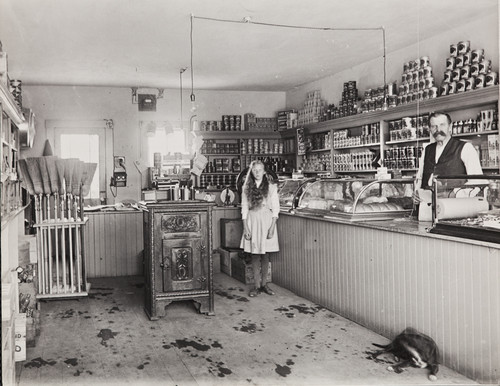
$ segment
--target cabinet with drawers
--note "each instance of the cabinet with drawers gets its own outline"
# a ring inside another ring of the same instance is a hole
[[[148,203],[143,206],[144,213],[145,305],[145,310],[150,320],[155,320],[166,315],[166,308],[172,301],[187,300],[193,300],[199,312],[210,315],[214,315],[212,246],[212,213],[214,202],[194,201],[171,201]]]

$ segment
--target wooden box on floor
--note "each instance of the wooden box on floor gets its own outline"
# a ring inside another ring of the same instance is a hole
[[[232,275],[232,266],[231,262],[233,257],[238,257],[239,253],[243,250],[239,248],[219,248],[220,257],[220,261],[221,271],[226,274],[230,276]]]
[[[220,218],[221,236],[221,247],[223,248],[230,249],[234,248],[239,249],[243,232],[243,221],[240,219]]]
[[[238,256],[232,257],[231,262],[231,276],[245,284],[255,284],[252,266],[250,262],[247,263],[245,257],[243,253]],[[271,269],[271,264],[270,262],[267,277],[267,282],[271,282],[272,278]]]

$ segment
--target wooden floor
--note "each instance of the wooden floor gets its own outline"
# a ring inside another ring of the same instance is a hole
[[[436,382],[428,381],[426,369],[409,368],[399,375],[385,370],[392,358],[386,357],[377,362],[368,358],[367,351],[374,349],[372,342],[384,344],[386,339],[356,324],[274,285],[276,296],[261,294],[255,298],[248,298],[246,286],[223,273],[215,276],[215,316],[198,315],[192,302],[179,302],[168,305],[166,317],[158,321],[149,321],[143,310],[143,283],[141,277],[130,277],[93,279],[90,296],[84,299],[50,301],[42,303],[42,331],[36,346],[27,350],[27,361],[16,363],[17,383],[22,386],[29,385],[308,385],[440,384],[474,384],[474,382],[442,366]]]

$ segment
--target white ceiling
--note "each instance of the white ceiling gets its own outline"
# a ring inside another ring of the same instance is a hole
[[[412,44],[467,21],[498,12],[498,0],[308,0],[30,0],[0,0],[0,39],[9,59],[9,78],[22,80],[24,84],[179,88],[181,68],[189,68],[182,76],[184,87],[191,87],[190,24],[193,14],[193,68],[195,89],[282,91],[321,78],[383,55],[382,31],[334,31],[282,28],[254,24],[265,23],[313,27],[346,28],[376,28],[384,26],[386,30],[386,50],[390,52]],[[206,20],[202,17],[237,21],[233,23]],[[243,23],[244,18],[250,18],[251,23]]]

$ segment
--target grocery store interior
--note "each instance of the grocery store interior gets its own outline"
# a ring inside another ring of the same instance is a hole
[[[499,0],[422,0],[340,1],[184,0],[134,2],[85,0],[63,1],[5,0],[0,3],[0,99],[2,151],[1,205],[2,381],[5,385],[101,384],[252,385],[491,384],[500,383],[500,270],[499,29]],[[249,257],[243,249],[242,193],[251,162],[261,160],[269,177],[278,185],[280,211],[276,227],[280,251],[271,253],[270,285],[275,295],[248,296],[255,280]],[[413,194],[425,147],[435,139],[429,133],[429,115],[437,110],[451,115],[451,136],[474,145],[483,175],[467,180],[460,176],[436,177],[427,207],[415,205]],[[408,327],[433,338],[439,349],[439,373],[413,366],[394,372],[395,358],[388,353],[374,359],[376,344],[387,344]],[[442,186],[454,186],[453,196],[437,199]]]

